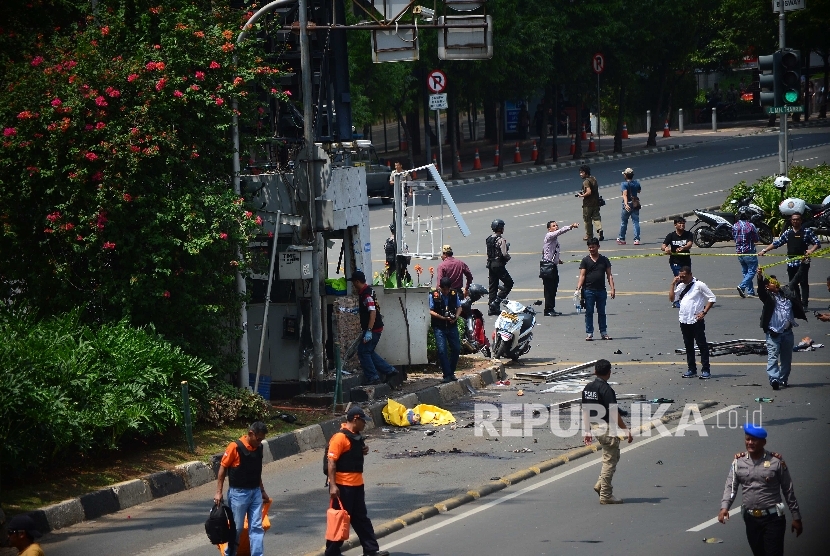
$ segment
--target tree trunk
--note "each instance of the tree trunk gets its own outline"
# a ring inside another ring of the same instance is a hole
[[[822,54],[824,66],[823,88],[822,103],[819,115],[819,118],[825,119],[827,115],[828,93],[830,93],[830,53],[826,50]]]
[[[497,148],[500,154],[497,169],[501,173],[504,169],[504,152],[503,133],[505,102],[500,100],[495,108],[496,118]]]
[[[410,148],[413,154],[420,156],[422,152],[421,147],[421,143],[419,119],[419,107],[417,102],[414,102],[412,112],[407,113],[406,117],[410,140]]]
[[[576,160],[582,158],[581,131],[583,123],[583,117],[582,96],[577,94],[576,111],[576,118],[574,134],[575,138],[575,151],[572,159]]]
[[[412,148],[412,141],[410,140],[409,129],[405,121],[399,105],[394,107],[398,123],[402,130],[404,137],[407,142],[407,152],[408,162],[410,169],[415,167]]]
[[[542,102],[542,110],[541,133],[539,136],[539,142],[537,158],[534,165],[541,166],[545,165],[545,156],[548,134],[548,110],[551,104],[550,99],[550,86],[546,87],[544,98]]]
[[[495,144],[499,142],[498,133],[498,105],[497,107],[498,101],[493,98],[492,95],[485,93],[483,107],[484,105],[484,110],[485,128],[484,132],[485,138],[491,144]]]
[[[558,88],[555,82],[551,88],[552,104],[553,128],[551,158],[553,163],[558,163],[558,128],[559,122],[558,99]]]
[[[657,98],[656,108],[653,113],[651,129],[648,130],[647,146],[656,146],[656,122],[660,119],[667,77],[667,72],[665,64],[662,64],[660,71],[660,79],[659,92]]]

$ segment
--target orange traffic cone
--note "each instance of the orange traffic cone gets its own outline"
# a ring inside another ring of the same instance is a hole
[[[626,122],[623,123],[622,132],[622,139],[628,139],[629,137]]]
[[[575,154],[575,135],[572,134],[571,137],[571,143],[569,151],[570,156],[571,155]]]
[[[408,142],[405,136],[403,137],[402,137],[400,142],[399,149],[401,151],[408,151]]]
[[[432,155],[432,163],[435,167],[437,170],[438,166],[437,156],[434,152]]]
[[[519,142],[516,142],[515,146],[514,159],[513,163],[520,163],[523,161],[522,160],[519,147]]]
[[[586,140],[587,138],[587,134],[585,125],[583,122],[581,134],[581,138],[582,140]]]
[[[417,173],[415,171],[411,171],[413,172],[410,172],[410,178],[414,180],[417,179]]]
[[[671,137],[670,132],[669,124],[668,120],[665,120],[663,132],[663,137],[665,138],[667,137]]]
[[[386,164],[387,168],[391,171],[391,165],[389,160],[387,158]]]
[[[500,153],[498,147],[495,150],[494,158],[494,162],[493,166],[499,166],[500,162]]]
[[[475,149],[474,161],[472,169],[475,170],[481,170],[482,168],[478,148]]]
[[[593,134],[591,132],[590,139],[588,146],[588,152],[596,152],[596,146],[593,138]]]
[[[531,155],[531,159],[532,161],[536,161],[538,157],[538,151],[536,142],[534,139]]]
[[[458,173],[463,172],[463,168],[462,167],[460,157],[460,153],[457,152],[456,157],[456,161]]]

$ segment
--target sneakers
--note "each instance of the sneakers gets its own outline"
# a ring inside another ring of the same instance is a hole
[[[708,379],[712,376],[711,375],[709,371],[703,371],[700,376],[699,378],[702,379]]]
[[[679,301],[676,301],[672,303],[672,308],[678,309],[680,308],[680,304]]]
[[[600,502],[601,505],[622,504],[623,500],[616,498],[612,496],[606,499],[601,499]]]
[[[746,293],[743,288],[742,289],[739,285],[737,288],[738,294],[739,294],[741,298],[746,298]]]
[[[546,311],[544,312],[544,316],[551,317],[560,316],[563,314],[560,312],[558,312],[554,310],[550,311]]]
[[[617,238],[616,243],[619,245],[626,245],[626,241],[623,239]]]
[[[635,239],[634,241],[634,245],[640,245],[641,243],[639,239]]]
[[[390,552],[383,550],[379,551],[377,551],[369,553],[364,553],[363,556],[390,556]]]
[[[682,375],[682,378],[693,378],[697,376],[697,372],[692,370],[688,370],[687,372]]]
[[[771,386],[774,391],[778,391],[780,388],[781,384],[777,380],[774,380],[770,381]]]

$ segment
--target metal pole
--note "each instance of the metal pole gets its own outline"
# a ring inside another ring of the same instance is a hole
[[[439,166],[439,174],[443,177],[443,147],[441,131],[440,116],[440,111],[436,109],[435,113],[437,133],[438,152]]]
[[[717,132],[717,108],[713,107],[711,112],[712,122],[711,127],[713,132]]]
[[[393,216],[395,224],[395,238],[396,246],[395,261],[396,287],[402,287],[402,267],[398,261],[398,254],[402,251],[404,234],[403,229],[403,206],[406,202],[402,189],[402,174],[395,173],[393,179],[394,194],[393,195]]]
[[[787,176],[788,170],[788,147],[787,143],[788,127],[788,120],[787,113],[780,113],[779,142],[779,175]],[[786,30],[785,32],[786,14],[783,9],[783,3],[779,3],[779,49],[785,48]]]
[[[651,128],[651,111],[647,110],[646,128],[647,128],[646,132],[650,134]]]
[[[682,108],[680,108],[678,117],[679,119],[679,133],[684,133],[684,112]]]
[[[195,444],[192,431],[192,424],[191,411],[189,397],[188,385],[187,381],[182,381],[181,383],[183,406],[183,414],[185,433],[189,449],[191,453],[195,453]]]
[[[269,266],[268,281],[266,291],[264,312],[256,372],[253,392],[257,394],[264,351],[270,303],[271,290],[273,278],[275,259],[277,248],[280,225],[281,211],[277,211],[276,221],[270,258]]]
[[[600,75],[598,72],[597,77],[597,152],[601,154],[601,116],[600,93]]]

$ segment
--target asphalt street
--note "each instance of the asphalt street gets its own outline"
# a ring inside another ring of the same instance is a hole
[[[740,515],[727,525],[686,532],[715,516],[731,456],[743,449],[742,434],[735,429],[710,428],[713,417],[707,421],[707,438],[689,431],[684,438],[636,439],[619,465],[615,493],[629,502],[621,506],[599,506],[591,487],[599,470],[598,455],[582,459],[381,540],[381,547],[393,544],[392,554],[559,554],[564,552],[618,554],[634,553],[693,554],[706,550],[747,554]],[[764,356],[726,356],[712,358],[712,381],[680,379],[686,361],[673,350],[682,345],[676,313],[667,300],[671,274],[665,257],[612,259],[618,297],[608,303],[610,341],[584,342],[584,317],[575,313],[571,299],[578,265],[572,261],[562,266],[558,309],[566,314],[555,318],[540,317],[532,350],[507,371],[554,369],[602,357],[613,361],[616,392],[674,399],[673,410],[690,401],[717,400],[703,416],[736,405],[741,416],[760,407],[753,398],[769,395],[774,402],[763,405],[763,421],[770,431],[769,447],[783,454],[791,470],[804,515],[805,535],[787,540],[789,553],[817,554],[828,475],[818,467],[828,460],[830,372],[829,347],[795,355],[790,389],[774,392],[767,385]],[[581,444],[580,437],[561,438],[542,431],[526,437],[488,438],[462,426],[472,419],[474,404],[549,403],[575,398],[575,393],[541,393],[541,386],[513,381],[510,387],[490,387],[471,400],[448,407],[459,420],[459,428],[444,427],[428,438],[420,428],[370,431],[366,474],[369,515],[377,525],[423,505],[432,504],[498,477],[535,464]],[[593,167],[608,204],[602,212],[607,238],[600,251],[608,256],[653,255],[673,225],[642,222],[642,246],[629,245],[617,246],[620,172],[631,165],[643,186],[643,220],[721,203],[730,187],[742,179],[749,181],[777,172],[777,135],[764,133],[752,136],[721,139],[678,150],[600,163]],[[580,187],[576,167],[450,188],[473,235],[464,239],[447,217],[444,243],[452,243],[457,257],[469,262],[478,282],[486,283],[483,250],[491,219],[504,218],[513,258],[508,268],[516,281],[513,298],[528,303],[543,295],[537,267],[546,220],[581,221],[581,203],[571,195]],[[46,535],[43,546],[50,556],[110,555],[199,556],[217,553],[206,541],[203,526],[215,487],[207,485]],[[266,466],[264,484],[274,500],[270,514],[273,525],[265,538],[266,554],[301,555],[322,547],[327,496],[320,467],[321,451],[311,451]],[[708,341],[764,337],[758,325],[760,301],[738,297],[739,268],[732,244],[718,244],[709,250],[693,248],[693,274],[711,287],[719,300],[707,318]],[[830,160],[830,127],[793,131],[794,162],[812,166]],[[825,309],[830,301],[823,279],[830,273],[830,262],[825,257],[813,261],[811,273],[811,308]],[[375,266],[380,264],[391,211],[387,205],[371,205]],[[581,229],[562,235],[564,259],[577,260],[586,255]],[[830,326],[810,318],[795,334],[830,344]],[[724,544],[702,545],[702,537],[720,537]],[[769,271],[787,275],[781,265]],[[784,260],[768,257],[762,264]]]

